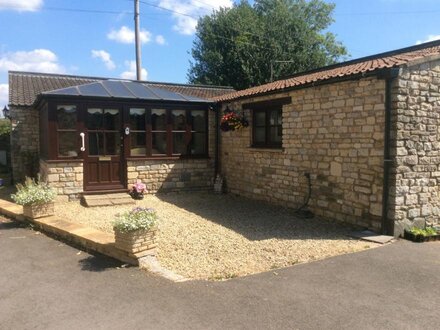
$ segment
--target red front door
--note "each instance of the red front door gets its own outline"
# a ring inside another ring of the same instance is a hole
[[[123,154],[122,127],[122,109],[118,108],[94,107],[88,107],[86,111],[84,139],[84,191],[118,190],[126,188],[125,170],[125,166]]]

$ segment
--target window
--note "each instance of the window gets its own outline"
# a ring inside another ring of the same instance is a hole
[[[69,157],[73,158],[78,156],[78,147],[77,143],[78,139],[77,130],[77,109],[75,105],[58,105],[57,108],[56,114],[58,126],[57,127],[57,137],[58,145],[57,152],[59,157]]]
[[[130,156],[136,157],[163,156],[202,156],[207,154],[207,115],[206,111],[200,110],[168,109],[158,109],[130,108]]]
[[[253,109],[253,146],[258,147],[281,147],[282,143],[282,110],[281,106],[264,109]]]

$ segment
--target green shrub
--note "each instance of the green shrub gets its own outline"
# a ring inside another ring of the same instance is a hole
[[[147,230],[153,228],[157,223],[158,218],[157,214],[155,210],[150,208],[145,208],[137,207],[118,216],[113,223],[114,229],[124,233],[131,232],[138,230]]]
[[[47,183],[27,177],[24,184],[17,184],[17,193],[10,196],[17,204],[22,205],[37,205],[46,203],[51,202],[55,199],[56,193],[54,189],[50,187]]]
[[[437,233],[437,232],[434,228],[430,227],[426,227],[425,229],[418,228],[416,227],[412,227],[410,230],[411,233],[415,235],[428,236],[436,235]]]

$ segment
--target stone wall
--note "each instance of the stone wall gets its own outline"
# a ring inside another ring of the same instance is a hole
[[[426,223],[438,223],[438,218],[440,214],[440,93],[440,60],[430,62],[414,64],[401,69],[393,90],[393,104],[397,134],[395,144],[395,165],[394,169],[395,183],[390,201],[394,208],[395,226],[396,235],[402,234],[404,229],[413,226],[424,227]]]
[[[251,148],[251,127],[232,132],[221,132],[221,168],[229,192],[294,208],[304,203],[308,190],[308,183],[304,173],[310,173],[312,192],[308,208],[317,215],[379,230],[381,221],[384,136],[384,114],[385,82],[373,77],[306,88],[264,97],[250,98],[223,105],[223,110],[228,104],[231,109],[241,109],[241,104],[289,96],[293,99],[291,104],[283,106],[283,134],[282,149],[261,149]],[[245,115],[251,121],[251,111],[245,111]]]
[[[43,160],[40,160],[40,172],[42,180],[47,181],[50,185],[56,189],[59,196],[67,196],[70,201],[78,198],[80,193],[83,192],[83,162],[47,162]]]
[[[38,112],[34,109],[30,107],[24,107],[10,106],[10,113],[12,122],[11,143],[11,161],[14,181],[17,182],[22,181],[26,175],[31,176],[38,172],[39,131],[39,119]]]

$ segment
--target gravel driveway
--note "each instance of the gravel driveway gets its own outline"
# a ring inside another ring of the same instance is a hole
[[[158,258],[162,266],[186,277],[200,279],[222,279],[256,273],[337,255],[359,251],[376,246],[374,243],[369,243],[346,237],[352,228],[335,223],[316,219],[305,219],[297,217],[293,210],[274,206],[231,195],[221,195],[206,192],[202,193],[184,193],[149,195],[142,201],[137,201],[137,205],[156,209],[160,218],[158,242]],[[88,225],[107,232],[112,232],[111,222],[116,214],[132,208],[134,206],[117,206],[86,208],[75,202],[56,204],[56,214],[61,217]]]

